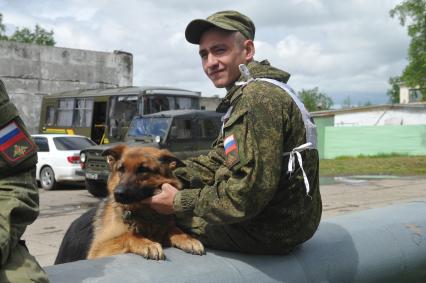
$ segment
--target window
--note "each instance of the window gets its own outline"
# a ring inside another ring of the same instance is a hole
[[[55,108],[52,106],[47,106],[46,111],[46,117],[45,122],[46,120],[46,126],[53,126],[55,121]]]
[[[95,143],[89,139],[80,137],[75,137],[69,136],[71,137],[57,137],[53,138],[53,143],[54,141],[55,147],[59,150],[81,150],[93,145],[97,145]]]
[[[182,97],[170,96],[162,95],[160,96],[145,96],[143,100],[144,104],[143,114],[149,114],[167,110],[186,109],[199,109],[199,102],[198,98]]]
[[[179,119],[175,119],[171,128],[171,137],[174,139],[190,139],[192,136],[192,132],[191,134],[192,129],[192,125],[191,120]]]
[[[220,119],[211,117],[213,118],[207,119],[202,119],[198,121],[198,125],[197,130],[200,130],[200,135],[198,135],[202,138],[216,138],[220,130],[221,124]]]
[[[38,148],[38,152],[49,152],[49,147],[47,138],[43,137],[33,137],[33,139],[36,144]]]
[[[196,99],[184,97],[176,97],[176,105],[175,109],[199,109],[198,100]]]
[[[73,125],[73,126],[78,127],[90,127],[91,125],[93,109],[93,99],[89,99],[85,98],[87,99],[76,99],[76,106],[74,110]]]
[[[422,94],[421,89],[410,89],[409,92],[409,102],[414,102],[421,101],[422,99]]]
[[[57,125],[60,126],[71,126],[72,124],[72,119],[75,99],[73,98],[67,98],[63,99],[60,99],[59,102],[58,114],[57,121]]]
[[[127,122],[126,124],[132,120],[134,116],[138,115],[138,109],[137,111],[138,103],[138,96],[117,96],[112,98],[111,96],[110,111],[109,115],[110,119],[114,119],[118,123],[123,122]]]
[[[158,112],[163,111],[174,109],[174,102],[172,98],[164,96],[152,96],[148,97],[144,97],[144,114],[149,114]]]
[[[131,124],[128,131],[128,136],[138,137],[139,136],[151,136],[149,137],[157,136],[161,136],[163,139],[168,130],[169,126],[171,122],[171,118],[155,117],[140,117],[134,119]]]

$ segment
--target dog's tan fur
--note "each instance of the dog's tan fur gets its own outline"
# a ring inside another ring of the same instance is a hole
[[[174,223],[172,216],[159,215],[147,206],[141,203],[141,199],[133,200],[133,194],[149,192],[155,194],[161,192],[161,184],[168,183],[179,189],[181,185],[178,179],[173,176],[172,171],[177,165],[178,161],[169,151],[146,147],[128,147],[124,145],[119,145],[103,153],[107,156],[112,173],[108,181],[109,197],[99,205],[94,225],[94,236],[87,258],[91,259],[125,253],[133,253],[141,255],[146,258],[159,260],[165,258],[162,245],[174,246],[187,252],[200,255],[204,253],[204,248],[201,242],[180,230]],[[124,191],[130,193],[130,196],[116,195]]]

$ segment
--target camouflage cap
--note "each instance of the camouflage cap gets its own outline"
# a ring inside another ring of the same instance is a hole
[[[232,31],[238,31],[242,33],[247,39],[254,39],[255,33],[255,26],[250,18],[236,11],[220,11],[210,16],[206,19],[196,19],[190,22],[186,28],[185,32],[185,36],[188,42],[195,44],[199,44],[200,39],[203,33],[209,29],[215,27],[223,30]]]

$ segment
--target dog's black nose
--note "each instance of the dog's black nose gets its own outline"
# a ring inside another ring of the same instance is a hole
[[[153,196],[155,188],[156,187],[152,187],[146,186],[142,188],[138,187],[134,187],[126,185],[119,185],[115,188],[114,193],[114,197],[116,202],[124,204],[128,204],[138,202],[148,197],[149,197]]]
[[[119,186],[116,187],[114,191],[114,197],[116,201],[117,202],[125,204],[130,204],[128,203],[134,202],[134,199],[129,189],[128,189],[124,186],[119,185]]]

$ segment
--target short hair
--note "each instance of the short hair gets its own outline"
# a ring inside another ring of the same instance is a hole
[[[237,46],[241,48],[244,48],[244,44],[246,40],[248,40],[241,32],[237,31],[231,33],[235,34],[234,35],[234,39]]]

